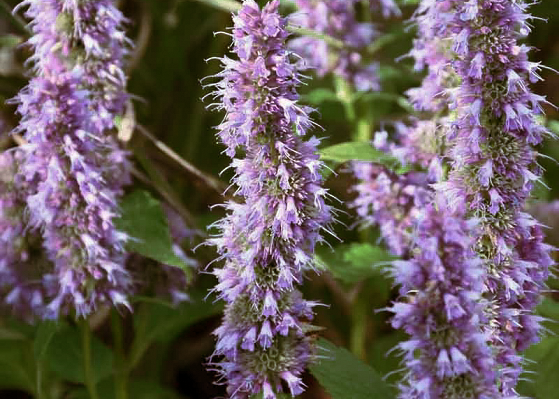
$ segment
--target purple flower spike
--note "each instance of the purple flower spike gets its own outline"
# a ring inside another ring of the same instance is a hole
[[[452,17],[438,15],[435,23],[451,28],[454,53],[451,64],[460,82],[452,108],[456,109],[455,138],[449,153],[453,165],[448,180],[438,186],[449,202],[456,205],[467,204],[469,213],[477,218],[482,226],[477,235],[476,250],[482,258],[487,271],[485,297],[491,305],[486,311],[490,318],[487,328],[498,362],[498,383],[503,397],[511,398],[518,397],[515,387],[522,370],[522,358],[519,353],[531,344],[538,341],[541,330],[538,319],[532,313],[539,302],[552,261],[549,255],[551,248],[544,244],[540,225],[523,211],[524,205],[542,171],[537,162],[537,152],[532,146],[541,142],[546,130],[537,120],[544,98],[531,93],[528,83],[539,79],[537,73],[539,65],[528,60],[529,47],[517,42],[530,31],[528,8],[530,3],[498,0],[446,0],[442,1]]]
[[[67,0],[27,0],[21,4],[28,7],[25,15],[30,18],[33,35],[28,42],[34,52],[31,58],[36,75],[16,99],[22,119],[16,131],[21,132],[29,144],[25,150],[18,177],[28,189],[26,193],[26,204],[29,211],[29,228],[42,233],[44,250],[54,266],[55,293],[41,316],[47,318],[56,318],[60,314],[72,313],[78,316],[86,316],[94,311],[100,302],[127,306],[126,295],[130,288],[129,276],[123,266],[124,256],[123,244],[127,237],[114,227],[113,220],[118,214],[116,200],[128,178],[126,154],[118,146],[107,130],[115,127],[115,118],[122,113],[127,96],[125,90],[125,76],[122,70],[123,60],[128,44],[121,28],[123,17],[110,0],[73,1]]]
[[[215,355],[224,356],[223,362],[217,364],[231,398],[245,399],[260,392],[267,398],[274,398],[286,385],[293,396],[303,392],[301,374],[314,355],[312,339],[305,334],[306,327],[312,318],[315,303],[303,300],[295,286],[302,282],[304,270],[314,267],[314,247],[321,239],[320,233],[330,221],[330,207],[323,202],[327,191],[321,187],[320,170],[322,166],[315,149],[320,140],[313,138],[304,142],[302,137],[313,124],[307,114],[312,109],[298,104],[297,87],[301,82],[300,67],[292,53],[286,50],[286,20],[277,13],[279,1],[271,1],[262,10],[253,0],[246,0],[238,14],[234,16],[233,47],[238,59],[222,58],[223,71],[219,73],[214,96],[221,101],[212,106],[226,111],[226,117],[218,129],[218,136],[226,146],[236,173],[233,179],[243,203],[231,202],[225,205],[229,215],[216,224],[220,231],[219,235],[209,240],[218,250],[226,265],[214,272],[219,281],[215,289],[227,303],[223,323],[215,332],[217,339]]]
[[[411,338],[396,347],[401,351],[408,371],[404,380],[400,385],[400,399],[435,398],[502,398],[497,393],[496,374],[491,351],[485,336],[481,333],[485,320],[482,295],[485,272],[482,261],[476,255],[473,249],[474,240],[472,236],[477,226],[456,214],[452,215],[445,210],[446,205],[440,202],[436,206],[432,204],[425,206],[424,212],[418,220],[411,251],[412,256],[406,269],[413,269],[413,274],[403,270],[399,261],[395,263],[392,272],[399,286],[403,299],[387,309],[394,314],[392,321],[393,327],[403,329]]]

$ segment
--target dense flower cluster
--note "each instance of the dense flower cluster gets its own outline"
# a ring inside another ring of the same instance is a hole
[[[464,244],[462,257],[447,265],[447,269],[459,267],[461,259],[479,269],[470,305],[475,322],[469,322],[469,334],[475,335],[476,344],[487,359],[483,369],[491,379],[477,383],[481,389],[471,397],[517,397],[515,387],[522,370],[521,352],[538,339],[540,318],[531,313],[538,303],[553,261],[550,256],[551,247],[543,243],[542,226],[522,210],[542,170],[536,163],[537,152],[533,148],[547,132],[535,119],[545,98],[529,92],[528,83],[538,81],[539,64],[527,60],[528,47],[517,43],[518,39],[529,32],[527,4],[498,0],[441,1],[423,0],[415,14],[420,36],[411,53],[418,69],[429,68],[422,86],[407,93],[417,109],[435,112],[437,118],[432,122],[418,122],[411,128],[395,127],[403,145],[388,144],[386,133],[376,134],[374,145],[405,163],[429,169],[429,183],[446,198],[444,205],[438,204],[437,211],[449,221],[456,219],[456,223],[464,217],[464,212],[479,221],[480,228],[462,232],[464,240],[476,250],[475,254]],[[396,314],[392,324],[417,337],[426,324],[428,331],[434,327],[417,318],[406,320],[399,315],[428,314],[418,300],[438,285],[419,286],[405,281],[418,274],[417,257],[424,251],[429,235],[421,236],[426,221],[413,215],[433,214],[429,201],[419,202],[416,210],[413,201],[389,189],[402,181],[402,176],[388,173],[380,166],[356,164],[357,177],[363,181],[356,187],[359,195],[354,202],[360,216],[370,223],[379,224],[382,237],[393,252],[413,259],[395,265],[394,276],[403,288],[402,294],[414,292],[411,305],[391,308]],[[401,397],[469,397],[462,391],[452,393],[430,388],[446,372],[414,360],[414,350],[436,345],[435,339],[427,334],[421,344],[413,338],[404,348],[410,372],[401,392]],[[403,250],[408,246],[417,223],[416,239],[422,242],[421,249]],[[444,177],[442,163],[446,159],[452,163],[448,181],[441,181]],[[434,350],[424,360],[443,361],[449,359]],[[452,320],[435,318],[440,324],[434,329],[453,328]],[[451,385],[462,390],[468,385],[462,378]],[[463,280],[453,283],[459,291],[470,282]],[[440,140],[429,140],[433,131],[441,131]],[[446,225],[432,232],[431,236],[443,235]],[[487,390],[492,379],[499,392]],[[482,349],[485,339],[493,350]],[[446,109],[455,111],[441,119]],[[397,225],[403,219],[407,224]]]
[[[74,313],[79,316],[90,314],[101,301],[126,305],[126,294],[130,286],[128,274],[123,267],[124,255],[123,244],[126,237],[114,227],[113,220],[118,213],[116,200],[128,178],[126,171],[126,153],[120,150],[108,131],[115,127],[115,117],[122,112],[126,100],[123,58],[128,44],[121,28],[123,17],[110,0],[73,1],[67,0],[27,0],[20,5],[27,6],[26,16],[30,18],[33,35],[28,42],[34,52],[30,60],[34,67],[35,76],[16,99],[22,119],[16,131],[21,132],[28,143],[21,161],[17,177],[27,189],[25,201],[29,213],[28,228],[42,235],[44,251],[54,266],[56,292],[41,316],[56,317],[61,313]]]
[[[311,110],[298,104],[296,89],[300,82],[300,66],[293,55],[286,49],[286,19],[278,15],[279,0],[270,1],[262,10],[253,0],[246,0],[238,14],[234,16],[233,47],[238,59],[221,58],[224,70],[218,74],[215,95],[220,101],[213,106],[226,111],[226,118],[218,127],[220,140],[228,147],[227,154],[233,158],[232,165],[235,171],[236,194],[245,199],[243,203],[229,202],[226,206],[229,215],[217,223],[221,234],[209,241],[217,247],[226,266],[214,272],[219,281],[216,290],[227,303],[223,323],[215,332],[218,339],[215,354],[226,357],[219,365],[220,371],[227,383],[229,395],[234,398],[246,398],[261,391],[265,399],[275,398],[285,384],[293,396],[303,392],[301,374],[313,356],[312,340],[306,333],[315,303],[303,300],[296,288],[302,281],[304,271],[314,265],[314,245],[321,240],[320,231],[330,219],[330,209],[324,202],[326,191],[321,186],[321,163],[316,152],[317,138],[303,141],[302,137],[313,124],[306,113]]]
[[[537,304],[551,265],[550,248],[542,242],[541,229],[533,218],[522,212],[525,202],[542,171],[536,161],[537,153],[532,146],[540,143],[547,130],[537,122],[536,116],[542,113],[541,104],[545,99],[529,91],[529,83],[541,80],[538,74],[539,64],[528,60],[529,47],[517,41],[529,32],[528,3],[498,0],[446,1],[453,17],[440,23],[450,25],[453,32],[452,48],[455,55],[452,64],[461,81],[456,98],[457,122],[453,125],[457,138],[450,152],[453,166],[448,181],[440,185],[453,208],[465,203],[469,205],[469,211],[479,219],[482,227],[475,245],[487,268],[487,296],[492,301],[488,311],[492,318],[489,328],[500,366],[499,382],[502,394],[506,397],[516,397],[515,387],[522,370],[520,351],[537,341],[540,331],[539,318],[531,313]]]
[[[295,25],[311,29],[339,40],[343,44],[343,48],[336,48],[330,45],[326,41],[305,36],[292,39],[290,45],[292,49],[307,60],[311,66],[315,68],[318,75],[323,76],[329,73],[333,73],[351,82],[358,91],[380,90],[377,71],[378,67],[377,63],[367,58],[366,48],[378,34],[371,22],[358,22],[354,8],[355,0],[295,0],[299,11],[291,17]],[[371,8],[380,9],[386,15],[398,12],[398,8],[389,0],[371,1]]]
[[[445,203],[427,205],[417,223],[410,259],[393,262],[391,272],[403,298],[387,309],[394,314],[392,321],[393,328],[402,328],[410,335],[410,339],[399,344],[398,349],[403,353],[407,371],[406,378],[400,386],[400,399],[431,398],[498,398],[494,360],[486,338],[481,328],[485,321],[482,293],[486,272],[481,259],[473,252],[473,230],[477,227],[473,221],[466,221],[459,215],[448,213]]]

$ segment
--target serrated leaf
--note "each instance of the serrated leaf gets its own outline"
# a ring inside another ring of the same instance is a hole
[[[77,328],[68,326],[55,333],[51,339],[46,352],[46,361],[52,371],[61,378],[70,382],[81,383],[85,383],[84,359],[82,347],[82,336]],[[91,338],[91,365],[93,374],[94,382],[98,382],[112,373],[113,367],[113,355],[111,349],[93,335]]]
[[[376,270],[378,264],[391,261],[395,259],[389,252],[380,246],[376,246],[366,243],[352,243],[344,253],[343,256],[344,261],[351,263],[355,268],[367,270],[372,268],[372,269]]]
[[[339,347],[324,339],[319,339],[318,343],[320,359],[317,363],[310,366],[310,370],[314,376],[332,397],[332,399],[393,399],[395,396],[391,389],[374,369],[357,358],[346,349]]]
[[[337,246],[333,252],[326,248],[322,248],[318,249],[318,255],[323,264],[330,270],[334,277],[346,283],[352,284],[366,279],[372,277],[380,277],[382,273],[377,265],[396,259],[381,247],[365,243],[351,243]]]
[[[390,163],[394,162],[394,158],[382,152],[377,150],[367,143],[353,142],[346,142],[324,148],[319,151],[322,160],[328,160],[341,163],[349,161],[369,161],[381,163]]]
[[[188,277],[192,272],[190,267],[185,261],[175,254],[169,228],[165,214],[158,200],[154,198],[146,191],[139,190],[131,193],[123,198],[120,205],[121,209],[121,216],[116,222],[117,227],[128,234],[131,238],[126,245],[128,250],[165,264],[181,268]]]

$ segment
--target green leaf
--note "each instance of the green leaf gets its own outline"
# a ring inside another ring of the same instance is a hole
[[[537,398],[546,399],[552,399],[557,398],[557,385],[556,381],[557,371],[559,367],[559,338],[555,337],[550,339],[545,345],[548,349],[543,358],[539,360],[535,367],[536,374],[533,376],[534,383],[533,387]]]
[[[27,338],[24,334],[16,330],[14,330],[4,326],[0,326],[0,340],[23,340]]]
[[[327,248],[321,248],[317,250],[319,258],[322,262],[332,273],[334,277],[346,283],[352,284],[366,279],[372,277],[379,277],[383,274],[377,265],[396,259],[383,248],[366,243],[351,243],[337,246],[333,252]]]
[[[390,331],[383,335],[376,336],[371,345],[368,352],[368,358],[372,366],[382,375],[383,375],[388,384],[397,383],[402,377],[405,371],[395,372],[395,370],[401,369],[401,362],[402,360],[397,351],[393,350],[396,345],[403,341],[410,339],[408,335],[402,331]]]
[[[554,334],[559,334],[559,323],[557,322],[559,319],[559,302],[556,301],[549,297],[544,297],[542,301],[537,308],[537,313],[542,316],[546,318],[550,322],[544,322],[546,328],[550,329]]]
[[[29,392],[33,392],[35,386],[34,377],[34,371],[32,365],[33,360],[29,348],[29,342],[16,340],[18,341],[0,341],[0,388],[7,389],[21,389]]]
[[[45,355],[54,334],[58,331],[61,326],[58,322],[54,321],[44,321],[39,324],[35,337],[33,344],[34,353],[36,361],[41,361]]]
[[[321,359],[315,364],[310,366],[310,370],[314,376],[331,396],[334,399],[391,399],[396,397],[391,389],[374,369],[357,358],[346,349],[339,347],[324,339],[320,339],[318,343]]]
[[[395,257],[393,256],[380,246],[376,246],[366,243],[352,243],[343,255],[344,261],[351,263],[355,268],[362,269],[372,269],[376,270],[379,263],[385,263],[395,259]]]
[[[128,382],[128,397],[132,399],[174,399],[185,398],[180,396],[172,390],[161,385],[156,382],[147,380],[134,380],[134,379]],[[100,382],[97,386],[99,397],[103,399],[115,399],[115,392],[114,381],[111,377]],[[71,399],[90,399],[90,395],[85,387],[79,387],[72,392]]]
[[[334,91],[324,88],[317,88],[302,97],[302,100],[307,103],[315,105],[319,105],[327,101],[339,102],[341,101]]]
[[[52,337],[46,351],[46,361],[52,371],[61,378],[70,382],[81,383],[85,383],[84,358],[82,348],[82,338],[79,330],[75,327],[68,326],[55,333]],[[93,372],[94,382],[98,382],[104,378],[112,374],[113,368],[113,355],[111,349],[93,335],[91,341],[92,368]]]
[[[171,339],[190,325],[198,321],[221,312],[223,306],[210,301],[204,301],[204,292],[190,292],[191,301],[179,305],[175,308],[170,308],[166,305],[155,303],[143,303],[141,308],[134,314],[135,337],[131,349],[131,363],[134,365],[139,361],[147,349],[153,342],[160,341],[167,341]]]
[[[166,217],[160,203],[147,192],[140,189],[129,194],[123,198],[120,205],[121,209],[121,217],[117,221],[117,227],[125,232],[132,238],[127,242],[126,246],[129,251],[135,252],[164,264],[181,268],[189,278],[192,272],[188,264],[173,252],[172,241]]]
[[[376,102],[382,102],[395,103],[406,111],[411,113],[415,113],[415,110],[413,106],[405,97],[395,94],[383,92],[357,92],[354,96],[354,101],[360,100]]]
[[[363,161],[371,161],[383,163],[393,162],[395,159],[382,152],[377,150],[367,143],[353,142],[346,142],[344,143],[338,144],[324,148],[319,151],[322,160],[328,160],[335,161],[340,163],[354,160]]]

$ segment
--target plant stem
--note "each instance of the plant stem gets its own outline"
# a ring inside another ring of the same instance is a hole
[[[114,381],[115,379],[115,399],[127,399],[128,397],[127,385],[128,375],[128,371],[126,367],[126,360],[124,351],[122,322],[120,316],[117,311],[113,309],[111,312],[111,324],[113,337],[113,341],[116,357],[116,363]]]
[[[366,360],[366,341],[368,317],[370,310],[368,301],[364,300],[360,300],[359,292],[355,297],[355,300],[353,306],[351,331],[350,334],[350,350],[354,355],[364,361]]]
[[[97,393],[95,380],[92,367],[91,339],[91,330],[88,321],[85,317],[84,319],[80,320],[80,325],[82,332],[82,339],[83,353],[84,363],[85,383],[90,399],[99,399],[98,393]]]
[[[347,119],[351,124],[355,123],[356,116],[356,112],[354,107],[353,98],[353,90],[351,84],[344,79],[340,77],[335,77],[335,84],[336,94],[340,100],[344,107]]]

